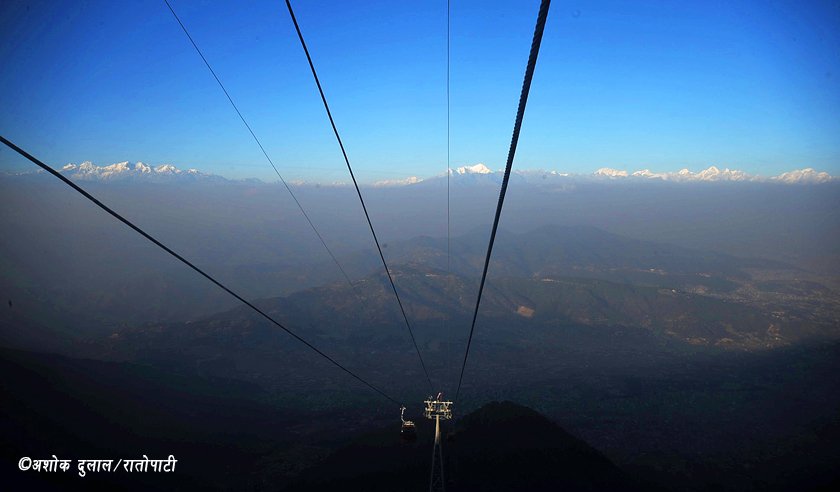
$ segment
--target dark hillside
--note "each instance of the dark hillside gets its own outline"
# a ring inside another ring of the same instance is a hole
[[[184,376],[137,365],[65,358],[58,356],[0,349],[0,402],[0,434],[2,441],[0,476],[4,485],[18,484],[6,490],[29,490],[87,488],[146,490],[150,487],[220,489],[234,488],[251,474],[260,457],[278,446],[286,446],[303,419],[258,401],[261,391],[248,383]],[[172,453],[178,460],[175,473],[162,474],[117,472],[89,474],[81,478],[76,469],[76,460],[85,459],[124,459],[141,459],[144,454],[151,459],[163,459]],[[48,460],[53,455],[74,460],[68,472],[48,473],[18,470],[18,461],[23,457]]]
[[[540,491],[569,490],[642,490],[640,486],[597,451],[533,410],[510,402],[492,402],[457,421],[448,433],[443,446],[447,486],[458,491],[504,491],[517,490]],[[370,435],[340,450],[302,475],[300,482],[288,490],[311,491],[344,489],[373,491],[412,490],[422,491],[428,489],[433,434],[434,430],[430,421],[420,422],[418,442],[409,444],[399,442],[398,429],[389,429]]]

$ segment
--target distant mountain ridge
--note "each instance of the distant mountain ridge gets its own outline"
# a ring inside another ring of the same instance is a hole
[[[511,180],[541,185],[563,182],[670,182],[674,183],[743,182],[810,185],[838,182],[838,177],[809,167],[785,172],[775,176],[767,177],[712,165],[705,169],[695,172],[685,168],[675,172],[654,172],[649,169],[630,171],[606,167],[602,167],[590,174],[561,172],[556,170],[532,169],[513,169]],[[193,168],[183,170],[172,164],[150,165],[140,161],[133,163],[125,161],[103,166],[96,165],[89,160],[80,164],[68,163],[58,171],[71,179],[83,181],[130,181],[153,182],[182,181],[233,181],[218,175],[203,172]],[[503,170],[493,170],[482,163],[448,169],[451,180],[456,185],[497,184],[502,180]],[[445,179],[445,174],[425,178],[417,176],[376,181],[370,184],[375,187],[393,187],[435,183]],[[315,185],[315,181],[298,180],[290,182],[297,186]],[[334,186],[344,186],[346,183],[330,183]],[[254,178],[245,181],[260,181]]]
[[[98,166],[89,161],[79,164],[69,163],[58,171],[71,179],[83,181],[167,181],[172,180],[187,181],[203,180],[228,181],[220,176],[204,173],[193,168],[182,170],[171,164],[162,164],[154,167],[139,161],[132,164],[128,161],[120,162],[105,166]]]
[[[631,172],[607,167],[603,167],[590,174],[580,174],[560,172],[555,170],[529,169],[512,171],[511,179],[533,184],[548,184],[558,182],[577,181],[597,182],[601,181],[620,182],[662,182],[685,183],[743,182],[793,184],[820,184],[839,181],[836,176],[810,168],[796,169],[771,177],[749,174],[743,171],[726,168],[721,169],[714,165],[697,172],[684,168],[676,172],[653,172],[647,168]],[[479,164],[450,169],[450,176],[456,184],[483,182],[500,183],[503,176],[503,170],[493,171],[483,164]],[[413,176],[407,180],[393,180],[375,183],[379,186],[416,184],[444,179],[445,175],[424,179]]]
[[[499,243],[492,274],[481,308],[482,320],[496,324],[495,341],[517,344],[516,327],[529,326],[529,347],[538,347],[536,340],[547,340],[570,327],[586,327],[591,330],[632,327],[668,343],[742,350],[761,350],[793,344],[813,336],[836,337],[831,304],[820,300],[833,292],[820,284],[781,279],[803,275],[778,262],[742,259],[642,241],[630,240],[587,227],[542,228]],[[403,293],[405,306],[415,324],[425,327],[418,341],[423,349],[436,338],[433,331],[444,318],[469,320],[481,259],[480,233],[453,242],[455,268],[446,273],[445,240],[422,238],[389,246],[391,272]],[[290,326],[305,327],[324,343],[338,343],[348,335],[376,341],[376,350],[388,351],[405,341],[389,331],[379,330],[398,321],[393,298],[383,274],[359,256],[343,263],[371,272],[355,282],[366,309],[361,310],[352,288],[341,282],[256,301],[265,312],[274,313]],[[181,362],[239,347],[252,365],[259,357],[255,353],[267,349],[271,361],[284,345],[273,329],[242,306],[191,322],[157,324],[124,330],[107,340],[101,339],[102,349],[120,359],[136,360],[168,353],[177,354]],[[761,271],[772,272],[773,284],[751,277]],[[404,362],[395,355],[394,366]],[[359,272],[351,270],[349,275],[358,278]]]
[[[723,182],[743,182],[810,185],[838,182],[838,178],[826,172],[808,168],[793,170],[769,177],[751,174],[738,170],[718,167],[713,165],[696,173],[686,168],[673,172],[653,172],[649,169],[642,169],[631,172],[607,167],[600,168],[590,174],[580,174],[540,169],[514,169],[511,174],[511,180],[531,184],[546,185],[569,182],[634,182],[710,183]],[[449,174],[453,184],[458,185],[489,184],[499,184],[503,177],[503,170],[494,171],[482,163],[449,169]],[[413,176],[403,179],[393,179],[374,182],[374,186],[380,187],[430,184],[444,180],[446,174],[425,178]]]

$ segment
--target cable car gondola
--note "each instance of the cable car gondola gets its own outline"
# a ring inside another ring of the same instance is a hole
[[[417,436],[416,435],[416,430],[415,423],[412,421],[404,419],[404,412],[406,408],[403,405],[401,408],[401,427],[400,436],[402,440],[407,441],[415,441]]]

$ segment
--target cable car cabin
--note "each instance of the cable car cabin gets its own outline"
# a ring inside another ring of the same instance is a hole
[[[415,425],[413,421],[404,421],[402,424],[400,434],[401,439],[405,441],[415,441],[417,437]]]
[[[404,419],[404,415],[405,407],[401,407],[401,426],[400,437],[405,441],[412,441],[416,440],[416,429],[415,425],[413,421]]]

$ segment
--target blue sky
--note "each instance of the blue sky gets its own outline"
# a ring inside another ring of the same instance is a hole
[[[827,1],[555,2],[550,12],[515,166],[585,173],[604,166],[633,170],[673,171],[685,167],[695,170],[715,165],[768,176],[803,166],[840,173],[840,3]],[[0,133],[53,165],[91,160],[100,165],[126,160],[191,167],[230,177],[275,178],[267,163],[162,1],[110,2],[10,1],[0,6]],[[446,1],[297,1],[295,8],[351,159],[361,181],[441,174],[446,168],[445,72]],[[170,0],[286,178],[344,182],[348,177],[283,2],[254,1],[245,9],[241,2]],[[538,0],[452,1],[452,167],[480,162],[499,169],[504,163],[538,4]],[[30,168],[6,149],[0,151],[1,170]]]

